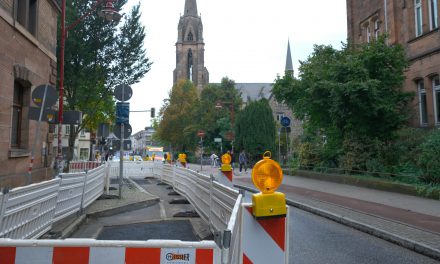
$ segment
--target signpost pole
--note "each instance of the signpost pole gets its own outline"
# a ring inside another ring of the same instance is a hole
[[[122,193],[123,175],[123,158],[124,140],[125,136],[124,134],[125,124],[123,121],[121,124],[121,128],[120,147],[120,164],[119,183],[119,199],[122,199]],[[122,102],[124,102],[124,95],[125,89],[124,91],[125,86],[122,86]]]

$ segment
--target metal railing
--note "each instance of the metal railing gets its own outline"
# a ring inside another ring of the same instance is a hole
[[[105,164],[86,172],[63,173],[54,179],[9,190],[5,188],[0,195],[0,237],[4,238],[23,239],[36,239],[51,229],[53,223],[61,220],[85,208],[103,194],[105,179]],[[84,164],[83,168],[87,168]]]

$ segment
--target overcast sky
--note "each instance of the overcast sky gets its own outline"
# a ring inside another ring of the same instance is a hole
[[[334,47],[339,49],[342,42],[346,42],[347,33],[346,18],[346,0],[318,0],[310,1],[288,0],[224,0],[220,1],[206,0],[197,0],[198,12],[202,18],[205,47],[205,66],[209,71],[210,82],[218,82],[226,76],[238,83],[250,83],[255,82],[272,83],[278,74],[283,74],[285,66],[288,38],[290,41],[293,65],[296,75],[300,59],[304,60],[312,53],[314,44],[330,44]],[[129,0],[126,9],[141,1],[142,22],[146,29],[146,35],[145,44],[147,55],[153,62],[152,68],[139,83],[132,85],[134,95],[130,101],[130,110],[145,110],[155,106],[157,112],[173,86],[173,71],[175,67],[175,44],[177,40],[177,28],[179,19],[184,10],[185,0],[163,0],[159,1],[145,0]],[[145,127],[151,125],[149,113],[130,113],[130,123],[133,129],[133,134],[141,130]]]

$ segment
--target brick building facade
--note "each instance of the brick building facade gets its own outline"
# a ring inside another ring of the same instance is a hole
[[[25,184],[33,143],[35,139],[37,122],[28,120],[29,107],[34,106],[31,100],[31,92],[37,86],[43,84],[56,85],[56,72],[57,17],[60,10],[56,0],[0,0],[0,133],[0,163],[3,167],[0,171],[0,187],[15,187]],[[50,166],[52,159],[51,146],[52,138],[49,133],[49,126],[46,122],[41,125],[41,132],[39,142],[35,149],[35,158],[33,167],[32,180],[36,182],[53,177],[53,171]]]
[[[410,125],[424,127],[440,126],[440,53],[439,10],[438,0],[372,0],[368,1],[358,0],[347,0],[347,11],[348,39],[354,43],[360,43],[372,41],[381,34],[387,33],[389,37],[388,41],[389,45],[398,44],[404,45],[410,65],[409,69],[406,73],[406,79],[403,90],[415,92],[415,96],[412,104],[413,113]]]

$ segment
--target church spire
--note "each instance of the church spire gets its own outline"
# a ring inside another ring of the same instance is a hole
[[[293,67],[291,55],[290,46],[290,40],[288,40],[287,52],[286,61],[285,71],[286,73],[289,72],[292,74],[293,74]]]
[[[196,0],[185,0],[185,7],[184,16],[192,16],[197,17],[198,15],[197,9],[197,5]]]

